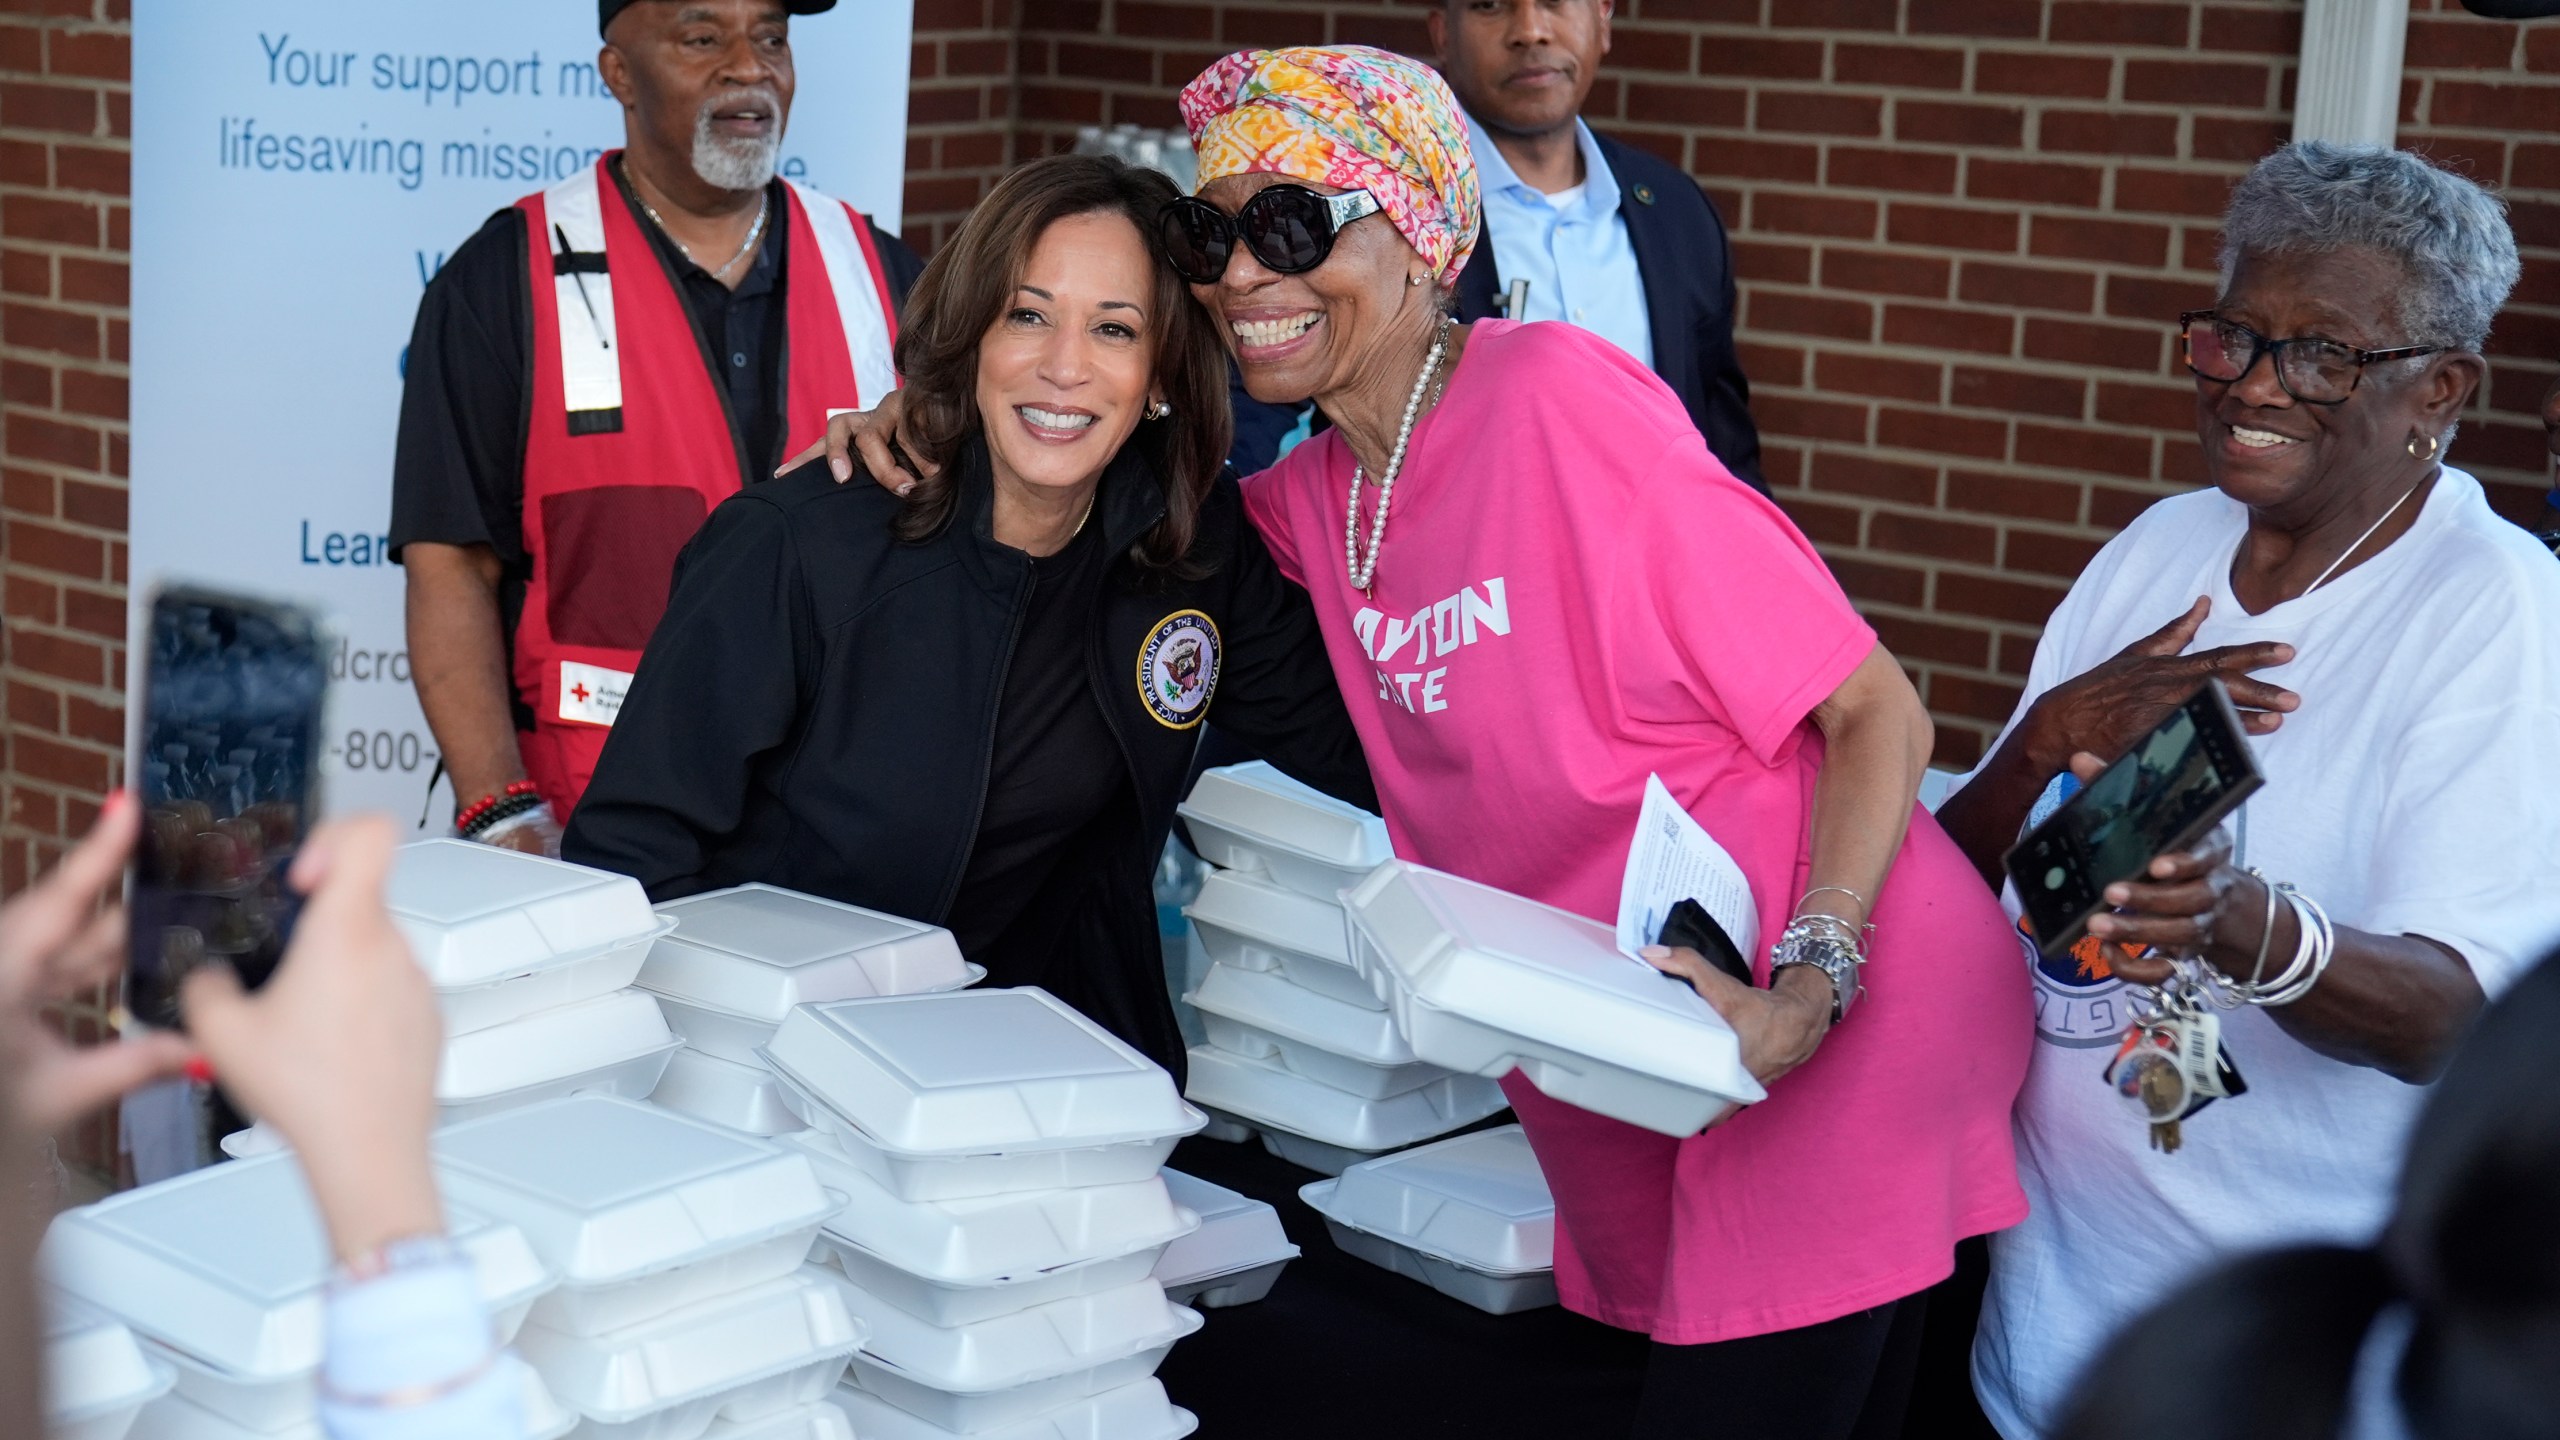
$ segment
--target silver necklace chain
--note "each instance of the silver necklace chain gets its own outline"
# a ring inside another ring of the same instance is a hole
[[[1394,488],[1427,390],[1445,353],[1451,329],[1451,321],[1444,315],[1404,410],[1388,464],[1378,484],[1377,506],[1371,528],[1367,558],[1363,561],[1359,538],[1360,502],[1365,470],[1356,462],[1349,490],[1346,526],[1346,558],[1351,586],[1367,595],[1372,591]]]
[[[2303,593],[2307,596],[2325,584],[2367,540],[2371,538],[2427,480],[2423,475],[2418,483],[2413,485],[2333,561]]]
[[[751,253],[760,239],[768,219],[770,207],[770,194],[768,190],[761,195],[758,214],[738,252],[720,269],[707,271],[715,280],[721,280]],[[701,268],[701,262],[681,240],[676,237],[663,219],[634,186],[632,192],[649,218],[691,263]]]

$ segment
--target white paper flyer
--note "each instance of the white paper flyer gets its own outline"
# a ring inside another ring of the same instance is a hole
[[[1649,776],[1637,827],[1626,865],[1616,929],[1617,948],[1633,959],[1644,945],[1652,945],[1672,907],[1682,899],[1695,899],[1723,928],[1746,959],[1757,957],[1759,936],[1756,906],[1747,879],[1729,853],[1674,799],[1657,774]]]

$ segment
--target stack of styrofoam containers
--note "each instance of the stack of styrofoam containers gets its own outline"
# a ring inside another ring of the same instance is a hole
[[[1391,855],[1381,820],[1256,763],[1206,771],[1180,809],[1203,856],[1222,868],[1208,877],[1188,912],[1214,962],[1187,1001],[1205,1026],[1208,1043],[1190,1050],[1188,1096],[1214,1113],[1260,1132],[1267,1149],[1298,1164],[1334,1175],[1364,1158],[1446,1134],[1502,1110],[1505,1102],[1491,1080],[1423,1063],[1398,1031],[1385,1003],[1349,962],[1345,921],[1337,897]]]
[[[1345,894],[1353,964],[1387,1002],[1417,1057],[1461,1073],[1497,1078],[1516,1068],[1543,1093],[1573,1105],[1677,1138],[1692,1135],[1765,1092],[1743,1063],[1737,1035],[1688,985],[1618,951],[1612,928],[1574,914],[1407,862],[1390,860]]]
[[[1165,1246],[1199,1226],[1198,1216],[1174,1204],[1158,1171],[1175,1141],[1205,1124],[1159,1067],[1043,990],[967,990],[804,1005],[793,1010],[761,1052],[811,1131],[784,1137],[850,1198],[825,1229],[849,1306],[870,1331],[836,1400],[862,1436],[925,1440],[954,1434],[1168,1440],[1194,1428],[1150,1377],[1171,1345],[1200,1326],[1198,1313],[1169,1303],[1151,1273]]]
[[[802,1128],[780,1096],[778,1082],[755,1056],[795,1004],[958,989],[983,977],[983,970],[965,963],[949,931],[842,903],[758,883],[672,900],[658,910],[675,928],[657,939],[637,977],[639,986],[655,994],[670,1026],[685,1040],[650,1099],[657,1104],[753,1134],[771,1136]]]
[[[129,1434],[154,1440],[233,1440],[240,1436],[316,1434],[317,1387],[324,1332],[324,1292],[331,1270],[330,1246],[296,1163],[289,1155],[271,1155],[214,1166],[56,1216],[42,1247],[41,1266],[51,1285],[136,1331],[152,1359],[174,1371],[174,1392],[148,1402]],[[451,1205],[447,1217],[453,1240],[473,1263],[500,1342],[510,1341],[554,1280],[519,1229],[466,1205]],[[564,1429],[547,1397],[529,1397],[529,1412],[555,1434]]]
[[[1161,1174],[1175,1202],[1200,1217],[1200,1228],[1164,1248],[1153,1273],[1171,1301],[1199,1308],[1220,1308],[1251,1303],[1267,1296],[1287,1263],[1302,1253],[1288,1240],[1274,1206],[1169,1168]]]
[[[1554,1203],[1520,1126],[1512,1125],[1445,1140],[1354,1166],[1337,1178],[1303,1186],[1300,1197],[1323,1217],[1338,1248],[1491,1314],[1506,1314],[1556,1303],[1553,1273]]]
[[[794,1440],[840,1438],[842,1418],[821,1404],[863,1334],[830,1276],[803,1266],[821,1223],[838,1205],[803,1158],[773,1143],[620,1097],[582,1094],[449,1126],[436,1136],[436,1165],[445,1190],[455,1200],[512,1222],[560,1277],[558,1287],[538,1301],[515,1344],[555,1395],[584,1419],[580,1435],[618,1440],[697,1440],[719,1421]]]
[[[45,1394],[48,1440],[123,1440],[143,1408],[172,1389],[175,1377],[171,1366],[148,1357],[128,1326],[65,1296],[46,1296]]]
[[[654,942],[673,925],[654,914],[637,880],[586,867],[450,838],[403,846],[386,889],[390,909],[439,995],[448,1034],[436,1095],[448,1123],[570,1093],[597,1092],[639,1097],[649,1095],[681,1041],[670,1031],[653,996],[631,987]]]

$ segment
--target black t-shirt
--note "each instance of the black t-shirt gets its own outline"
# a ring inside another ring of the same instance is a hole
[[[1090,685],[1092,615],[1106,567],[1099,528],[1089,525],[1053,556],[1032,561],[1033,588],[1021,620],[995,723],[992,760],[976,841],[947,921],[966,956],[990,969],[993,984],[1032,983],[1061,937],[1051,907],[1032,905],[1074,846],[1071,842],[1132,791],[1127,764]]]
[[[408,349],[394,468],[390,548],[395,561],[410,541],[491,547],[502,564],[501,619],[511,644],[529,571],[522,534],[523,464],[530,415],[532,327],[525,214],[511,205],[495,214],[449,258],[425,289]],[[743,432],[742,484],[764,479],[783,458],[785,307],[789,269],[786,186],[778,178],[768,186],[769,215],[763,244],[734,292],[685,257],[633,201],[632,214],[674,276],[705,357],[722,379],[734,430]],[[874,226],[871,234],[895,303],[901,303],[923,265],[901,242]],[[608,169],[627,201],[632,196],[618,161]]]

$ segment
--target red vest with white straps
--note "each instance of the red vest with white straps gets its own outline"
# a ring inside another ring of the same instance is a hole
[[[536,726],[518,739],[527,773],[564,823],[588,781],[640,656],[667,603],[673,561],[715,504],[740,488],[742,459],[726,400],[673,279],[606,168],[613,153],[592,169],[517,204],[526,214],[532,279],[533,391],[524,463],[522,531],[531,572],[513,647],[512,679]],[[821,438],[831,409],[868,407],[894,387],[895,309],[865,219],[845,204],[793,183],[775,224],[787,224],[785,456]]]

